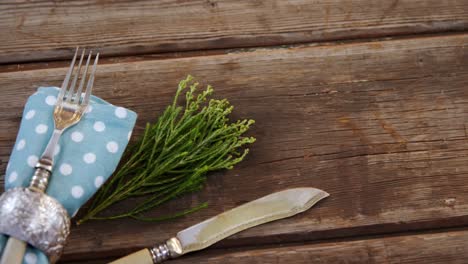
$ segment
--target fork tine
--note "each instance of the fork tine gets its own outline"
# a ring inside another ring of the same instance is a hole
[[[85,49],[83,49],[78,66],[78,67],[74,75],[74,77],[72,81],[72,83],[68,92],[66,102],[69,103],[71,102],[73,98],[73,94],[75,89],[77,80],[79,75],[80,75],[82,62],[84,57]],[[75,102],[75,99],[74,100]]]
[[[62,84],[60,92],[57,99],[57,103],[61,103],[64,97],[71,75],[72,74],[75,63],[77,56],[79,47],[77,47],[73,58],[67,73],[65,78]]]
[[[82,89],[83,89],[87,74],[89,63],[92,55],[92,51],[90,51],[88,56],[86,64],[81,78],[78,90],[76,94],[77,94],[76,100],[77,98],[78,100],[74,102],[76,103],[79,103],[81,98]]]
[[[93,86],[94,78],[98,61],[99,55],[99,53],[98,52],[95,58],[93,68],[87,83],[86,91],[84,99],[82,105],[88,105],[91,93]]]

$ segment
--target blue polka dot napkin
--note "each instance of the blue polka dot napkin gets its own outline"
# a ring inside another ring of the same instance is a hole
[[[47,191],[47,194],[57,199],[66,209],[70,216],[74,216],[85,202],[92,197],[97,190],[115,170],[128,143],[136,120],[136,113],[127,109],[115,106],[93,95],[85,114],[79,123],[65,131],[59,141],[59,147],[55,154],[55,164]],[[44,150],[54,130],[53,112],[59,89],[55,87],[41,87],[28,100],[25,107],[18,136],[8,164],[5,179],[5,189],[28,186],[34,172],[34,166]],[[36,249],[28,247],[23,263],[28,264],[36,264],[48,263],[47,257],[43,253]],[[6,240],[5,236],[0,235],[0,254],[4,246]]]

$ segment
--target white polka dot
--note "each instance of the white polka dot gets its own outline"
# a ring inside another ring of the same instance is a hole
[[[54,151],[54,156],[58,155],[59,154],[61,149],[60,145],[56,145],[56,147]]]
[[[104,181],[104,177],[102,176],[97,176],[95,179],[94,184],[97,189],[98,187],[99,189],[100,185],[101,187]]]
[[[89,113],[93,111],[93,107],[90,105],[88,105],[86,109],[85,113]]]
[[[16,171],[12,171],[14,172],[10,173],[8,180],[9,183],[12,183],[17,180],[18,176],[17,172]]]
[[[56,101],[57,100],[55,96],[50,95],[48,96],[47,96],[45,101],[46,103],[47,104],[51,106],[55,105]]]
[[[37,258],[36,254],[32,253],[33,252],[29,252],[25,254],[24,260],[26,264],[36,264],[37,262]]]
[[[106,127],[104,123],[100,121],[96,121],[98,122],[95,122],[93,127],[95,131],[99,132],[103,132],[104,131]]]
[[[96,155],[93,153],[88,153],[84,155],[83,158],[84,162],[88,163],[89,164],[94,163],[96,160]]]
[[[18,143],[16,149],[19,150],[25,149],[24,148],[26,144],[26,141],[23,139],[21,139]]]
[[[46,133],[48,129],[47,125],[43,124],[38,124],[40,125],[37,125],[35,129],[36,133],[41,134],[42,134]]]
[[[132,131],[129,131],[127,138],[129,142],[132,135]]]
[[[35,167],[37,162],[38,162],[38,157],[34,155],[32,155],[27,158],[27,163],[29,166],[34,168]]]
[[[112,141],[110,142],[108,142],[106,146],[107,150],[111,153],[117,153],[117,152],[119,148],[118,144],[116,143],[118,142]]]
[[[71,190],[71,193],[74,198],[78,199],[82,197],[84,193],[84,191],[82,187],[77,185],[78,186],[73,186]]]
[[[69,164],[65,163],[61,165],[59,169],[61,174],[65,176],[67,176],[71,174],[73,170],[72,166]]]
[[[84,137],[83,133],[76,131],[71,134],[71,138],[73,141],[78,143],[82,141]]]
[[[32,119],[35,115],[36,111],[35,113],[35,110],[30,110],[26,113],[25,118],[28,120]]]
[[[127,114],[127,110],[125,108],[121,107],[117,107],[115,110],[115,115],[119,118],[124,119],[122,118],[126,118]]]

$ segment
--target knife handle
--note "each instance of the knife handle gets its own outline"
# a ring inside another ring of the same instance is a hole
[[[157,264],[165,262],[166,260],[176,258],[184,254],[183,251],[182,246],[178,238],[174,237],[164,242],[166,243],[159,244],[153,247],[144,249],[124,257],[110,263],[111,264]]]
[[[126,256],[115,261],[110,263],[111,264],[154,264],[153,261],[151,254],[149,250],[150,249],[143,249],[141,250],[136,252],[132,254]]]

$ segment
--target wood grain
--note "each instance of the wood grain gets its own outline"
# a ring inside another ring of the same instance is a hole
[[[250,117],[258,121],[252,132],[258,139],[247,160],[234,170],[211,175],[207,186],[201,193],[184,197],[153,213],[159,215],[206,201],[210,203],[209,208],[178,220],[156,224],[125,220],[93,222],[74,228],[64,258],[68,260],[120,256],[141,247],[148,246],[174,235],[178,231],[211,216],[269,193],[290,187],[311,186],[326,190],[332,196],[306,213],[243,232],[218,244],[217,248],[303,241],[449,226],[460,226],[468,224],[468,185],[466,114],[468,110],[468,70],[467,33],[446,36],[345,44],[257,50],[208,56],[142,60],[100,65],[97,77],[95,94],[117,104],[132,108],[139,113],[137,135],[146,121],[153,121],[171,99],[178,81],[189,73],[214,86],[218,97],[228,97],[236,107],[233,118]],[[38,85],[59,85],[66,68],[45,68],[0,73],[1,96],[0,102],[0,170],[4,169],[19,123],[22,105]]]
[[[424,234],[389,237],[340,242],[328,242],[322,243],[279,247],[277,246],[261,249],[242,250],[242,249],[212,251],[200,253],[192,256],[187,256],[178,260],[171,261],[172,264],[197,263],[220,264],[250,263],[248,264],[275,263],[308,264],[315,263],[343,263],[352,264],[372,263],[427,264],[465,263],[468,256],[468,231],[463,231],[431,234]]]
[[[100,50],[107,56],[208,49],[277,45],[344,39],[379,37],[395,35],[442,32],[466,30],[468,26],[468,2],[464,0],[441,1],[437,0],[390,1],[384,0],[359,0],[355,1],[339,0],[296,0],[292,1],[272,0],[198,0],[135,1],[131,0],[107,1],[80,1],[3,1],[0,5],[0,63],[60,59],[71,57],[74,48],[78,45]]]
[[[251,264],[264,263],[284,263],[299,264],[322,263],[348,263],[353,264],[372,263],[427,264],[465,263],[468,256],[468,233],[467,229],[459,231],[452,231],[437,233],[429,233],[387,236],[375,238],[355,239],[351,241],[322,241],[314,243],[283,245],[272,245],[255,248],[207,249],[201,252],[193,253],[171,261],[170,264],[199,263],[214,264],[247,263]],[[108,263],[110,259],[85,262],[89,264]],[[80,264],[84,262],[65,262],[69,264]]]
[[[179,260],[172,261],[173,264],[192,263],[222,264],[239,263],[290,263],[299,264],[322,263],[354,263],[358,264],[365,263],[430,263],[434,264],[457,263],[465,263],[468,256],[468,231],[463,231],[432,234],[424,234],[357,240],[353,241],[331,242],[303,245],[296,245],[281,247],[274,247],[261,249],[220,251],[219,253],[214,250],[205,254],[189,256]]]

